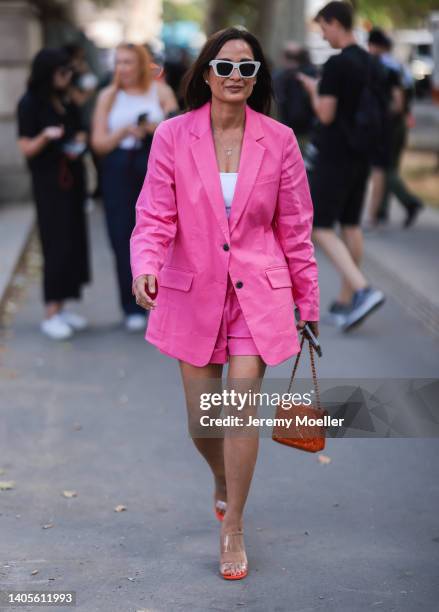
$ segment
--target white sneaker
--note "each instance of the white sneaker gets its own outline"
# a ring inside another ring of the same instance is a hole
[[[127,331],[131,332],[135,332],[143,330],[146,328],[146,316],[141,314],[132,314],[125,317],[125,327]]]
[[[64,310],[59,313],[60,318],[68,325],[75,330],[83,330],[88,327],[88,323],[87,319],[80,315],[76,313]]]
[[[46,335],[52,339],[61,340],[69,338],[73,335],[73,331],[71,327],[61,318],[59,314],[56,314],[51,317],[42,321],[40,327],[41,331]]]

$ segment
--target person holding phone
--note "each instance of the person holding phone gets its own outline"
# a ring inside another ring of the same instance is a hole
[[[319,303],[318,270],[311,238],[313,209],[304,163],[293,130],[269,116],[272,93],[272,79],[260,44],[253,34],[241,28],[228,28],[211,35],[183,81],[188,112],[162,122],[154,134],[145,181],[136,204],[136,224],[131,237],[132,289],[138,303],[151,312],[145,338],[163,353],[178,360],[185,394],[190,430],[195,445],[211,469],[214,483],[214,512],[221,521],[220,546],[220,575],[229,581],[246,577],[248,565],[243,536],[243,515],[258,452],[258,435],[211,436],[201,431],[199,382],[207,392],[221,392],[223,365],[229,360],[227,387],[243,378],[246,391],[258,392],[267,365],[277,365],[300,351],[298,332],[307,324],[318,337]],[[254,416],[255,406],[244,405],[241,416]],[[295,305],[299,311],[299,322],[295,321]]]
[[[135,222],[135,203],[143,183],[152,135],[159,124],[167,115],[178,110],[178,105],[172,90],[167,84],[155,79],[151,68],[152,58],[144,46],[131,44],[121,44],[116,49],[114,78],[111,85],[102,90],[98,98],[93,120],[91,143],[96,154],[100,156],[102,194],[108,233],[115,260],[119,292],[119,300],[125,319],[125,326],[128,331],[144,330],[146,322],[144,310],[136,303],[131,292],[131,279],[129,241]]]
[[[64,309],[64,302],[69,299],[80,299],[83,285],[89,283],[91,278],[88,237],[84,207],[86,194],[84,165],[81,157],[86,148],[87,138],[79,114],[77,106],[70,101],[67,95],[73,71],[67,53],[54,49],[41,49],[34,58],[26,93],[21,97],[17,108],[18,130],[18,145],[26,160],[31,173],[33,194],[36,206],[38,228],[43,257],[43,298],[45,306],[45,316],[41,323],[41,331],[52,339],[63,340],[71,337],[75,331],[84,329],[87,325],[86,319],[78,314]]]

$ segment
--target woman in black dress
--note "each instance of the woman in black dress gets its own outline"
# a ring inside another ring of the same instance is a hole
[[[33,194],[36,205],[37,220],[44,261],[42,293],[46,311],[41,326],[41,331],[54,340],[69,338],[75,330],[84,329],[87,324],[86,320],[76,313],[64,310],[64,301],[68,299],[80,299],[82,286],[90,281],[88,238],[84,207],[85,193],[85,172],[81,156],[86,146],[86,135],[82,128],[77,107],[65,98],[72,75],[68,54],[54,49],[42,49],[34,58],[26,92],[18,103],[18,145],[26,160],[31,173]]]

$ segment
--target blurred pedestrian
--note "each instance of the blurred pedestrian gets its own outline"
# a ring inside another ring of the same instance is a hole
[[[68,54],[73,72],[68,93],[71,100],[78,106],[82,123],[89,137],[91,129],[91,120],[96,100],[97,92],[99,85],[99,79],[93,72],[89,66],[84,48],[79,43],[70,43],[63,46],[62,50]],[[87,193],[86,208],[87,212],[91,212],[94,207],[94,203],[93,198],[100,196],[101,191],[100,186],[100,175],[98,161],[96,155],[93,151],[87,151],[90,156],[89,162],[94,165],[95,173],[95,178],[92,190],[89,184],[87,186]],[[84,162],[87,169],[87,157]],[[86,173],[86,177],[89,178],[89,173]]]
[[[228,380],[236,394],[236,381],[245,379],[245,393],[259,391],[267,363],[275,366],[300,351],[298,332],[308,322],[318,336],[319,292],[317,268],[311,236],[313,210],[304,163],[292,129],[269,117],[273,83],[259,40],[242,28],[228,28],[211,35],[183,81],[187,112],[162,123],[156,132],[144,185],[138,199],[136,224],[131,239],[133,290],[139,303],[151,312],[145,337],[162,352],[178,360],[186,398],[189,427],[196,448],[210,466],[215,484],[214,503],[215,515],[223,522],[220,537],[220,574],[229,581],[246,577],[248,570],[243,534],[243,513],[253,475],[258,449],[258,429],[232,430],[203,427],[200,417],[220,415],[215,407],[200,413],[200,382],[204,393],[221,390],[223,366],[229,359]],[[255,414],[255,405],[247,401],[238,414],[246,420]],[[236,418],[236,411],[228,405],[224,414]],[[295,320],[294,305],[298,308],[299,321]]]
[[[399,71],[398,72],[383,65],[385,73],[386,116],[383,126],[383,136],[379,144],[371,161],[370,190],[370,196],[367,208],[369,218],[364,227],[368,230],[372,229],[377,226],[376,214],[381,203],[386,189],[386,178],[390,167],[391,159],[392,124],[394,116],[402,110],[403,102],[403,95]],[[369,34],[369,52],[380,61],[383,45],[387,44],[388,37],[382,30],[375,28]]]
[[[406,146],[408,126],[413,88],[413,81],[410,74],[404,68],[391,54],[392,48],[392,42],[389,36],[379,28],[374,28],[369,35],[369,49],[372,54],[379,58],[386,69],[388,77],[388,86],[391,91],[391,102],[388,127],[386,131],[386,153],[385,162],[378,171],[384,175],[378,179],[384,183],[377,196],[372,199],[369,212],[370,218],[369,222],[372,227],[388,221],[388,214],[390,196],[395,195],[399,203],[405,208],[406,216],[403,225],[406,229],[411,226],[424,206],[419,197],[409,191],[400,175],[400,163],[402,154]]]
[[[167,47],[164,65],[164,70],[166,81],[172,88],[177,98],[179,107],[182,111],[184,108],[184,97],[182,89],[182,80],[184,75],[191,65],[191,57],[189,52],[186,48],[175,45]]]
[[[37,220],[43,255],[43,296],[45,307],[45,317],[41,324],[41,331],[52,339],[65,339],[71,336],[75,330],[84,329],[88,324],[84,317],[64,309],[64,302],[69,299],[80,299],[82,286],[90,281],[88,238],[84,209],[85,191],[85,174],[82,159],[82,155],[86,148],[86,135],[81,124],[77,107],[68,100],[67,93],[72,77],[72,69],[67,55],[63,51],[52,49],[42,49],[34,58],[26,92],[19,101],[17,110],[18,122],[18,145],[26,160],[31,173],[33,193],[36,206]]]
[[[360,269],[363,250],[363,238],[360,224],[372,153],[370,148],[379,136],[371,128],[382,124],[381,106],[385,104],[383,74],[378,64],[356,42],[353,30],[353,10],[348,2],[334,1],[322,8],[316,17],[325,38],[334,49],[341,49],[341,53],[331,56],[323,68],[322,79],[318,81],[305,75],[300,77],[311,97],[319,122],[312,136],[305,155],[314,207],[314,225],[313,238],[333,263],[342,276],[342,285],[338,298],[330,305],[329,318],[347,331],[359,324],[385,301],[381,291],[371,286]],[[379,101],[370,89],[371,82],[376,91],[381,84]],[[337,234],[334,227],[337,222],[341,225],[341,239]]]
[[[88,64],[84,48],[80,45],[76,43],[71,43],[63,46],[62,50],[69,56],[71,66],[73,71],[69,89],[69,95],[72,101],[81,107],[91,98],[96,91],[99,83],[98,77],[93,73]]]
[[[284,46],[282,58],[282,66],[274,71],[273,78],[274,89],[278,112],[279,120],[286,125],[292,128],[298,140],[302,152],[306,144],[315,119],[315,114],[311,102],[309,94],[298,77],[299,72],[312,77],[317,77],[317,69],[312,65],[309,53],[304,47],[290,40]]]
[[[142,45],[120,44],[116,50],[114,78],[112,84],[102,90],[98,98],[93,120],[92,145],[96,153],[101,156],[101,176],[103,201],[109,238],[114,253],[119,292],[119,301],[125,317],[125,325],[128,332],[144,329],[146,323],[144,310],[136,303],[131,290],[131,278],[129,241],[135,222],[135,204],[144,180],[152,137],[157,125],[170,114],[178,110],[177,102],[171,88],[164,82],[154,79],[151,68],[152,60],[148,51]]]

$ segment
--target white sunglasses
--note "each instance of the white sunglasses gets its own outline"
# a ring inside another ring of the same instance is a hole
[[[214,59],[209,62],[209,66],[212,66],[216,76],[224,78],[230,77],[232,74],[234,69],[237,68],[241,78],[251,78],[256,76],[262,62],[256,61],[248,61],[234,62],[227,60]]]

